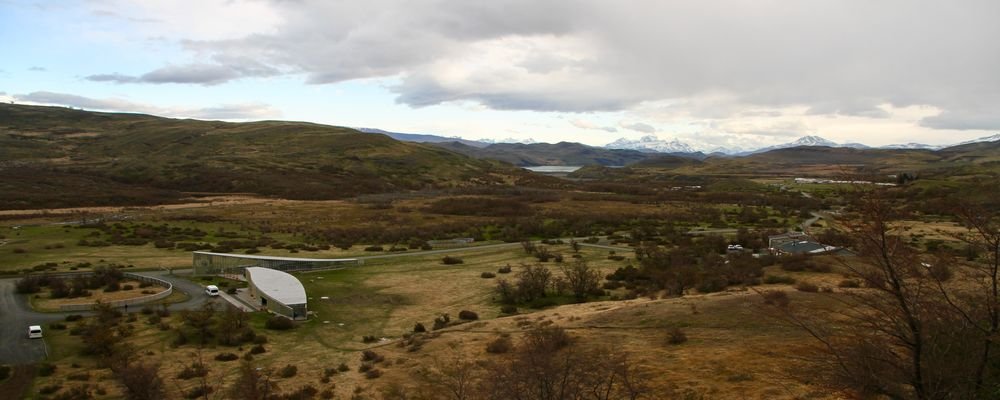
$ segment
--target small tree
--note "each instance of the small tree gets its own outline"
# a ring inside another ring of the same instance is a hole
[[[562,266],[562,271],[566,283],[578,302],[585,301],[590,294],[599,290],[599,286],[601,279],[600,273],[595,269],[588,266],[586,262],[579,260],[567,266]]]

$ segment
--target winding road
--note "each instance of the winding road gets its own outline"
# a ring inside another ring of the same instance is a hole
[[[0,364],[8,364],[15,365],[36,363],[44,360],[48,355],[44,340],[27,339],[27,327],[31,325],[42,325],[45,330],[49,323],[61,321],[69,314],[87,314],[87,312],[58,312],[46,313],[33,311],[28,303],[27,297],[16,293],[15,284],[18,278],[0,279]],[[201,295],[202,286],[164,271],[144,271],[136,274],[162,279],[171,282],[174,286],[174,290],[186,293],[190,297],[182,302],[172,304],[168,308],[172,310],[190,309],[199,307],[211,299]],[[131,312],[139,312],[142,307],[132,307]]]

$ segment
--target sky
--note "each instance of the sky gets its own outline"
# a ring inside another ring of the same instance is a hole
[[[0,101],[66,106],[94,110],[150,113],[161,116],[239,121],[277,119],[495,140],[571,141],[594,145],[651,135],[667,140],[677,139],[704,150],[720,147],[754,148],[788,142],[805,135],[817,135],[837,142],[882,145],[911,142],[949,144],[1000,132],[1000,2],[993,0],[707,0],[695,1],[649,0],[338,1],[328,0],[44,0],[0,0]]]

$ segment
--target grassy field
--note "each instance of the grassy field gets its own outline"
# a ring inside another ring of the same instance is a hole
[[[519,247],[460,253],[463,264],[443,265],[440,255],[407,257],[374,261],[357,268],[297,274],[306,287],[314,317],[290,331],[271,331],[264,329],[265,314],[254,313],[250,322],[257,332],[268,336],[267,352],[253,357],[257,366],[274,369],[295,364],[299,372],[293,377],[275,380],[284,391],[307,385],[334,391],[340,399],[359,393],[376,397],[389,383],[412,387],[422,386],[421,371],[454,361],[457,356],[467,361],[494,357],[483,350],[486,343],[501,333],[510,334],[516,341],[526,329],[551,323],[566,328],[581,346],[612,345],[631,354],[637,362],[658,378],[651,380],[656,393],[668,393],[689,398],[827,398],[781,375],[780,370],[792,364],[795,348],[809,340],[802,333],[768,320],[758,311],[759,298],[751,291],[739,288],[715,294],[666,299],[642,299],[569,304],[538,310],[521,308],[519,315],[502,316],[491,292],[498,278],[482,279],[481,272],[495,272],[501,266],[533,262]],[[128,341],[143,359],[159,364],[173,398],[197,385],[197,381],[174,378],[184,366],[201,357],[210,367],[210,382],[222,388],[234,379],[238,362],[222,362],[213,360],[218,353],[242,352],[247,349],[213,345],[200,350],[191,344],[172,348],[173,332],[145,322],[148,316],[137,315],[134,334]],[[97,398],[115,398],[119,393],[109,371],[95,364],[92,358],[80,356],[81,343],[66,330],[48,330],[47,339],[52,350],[50,361],[58,367],[52,376],[38,378],[34,390],[54,384],[66,388],[86,382],[102,389],[105,394]],[[481,320],[452,326],[429,334],[421,351],[397,346],[418,321],[429,328],[434,318],[447,312],[455,321],[460,310],[476,311]],[[374,349],[388,358],[378,366],[386,375],[371,381],[358,371],[361,350]],[[608,260],[606,250],[583,248],[580,257],[605,273],[632,261],[630,253],[624,261]],[[783,271],[772,266],[766,272],[833,287],[840,278],[837,274]],[[833,294],[798,293],[786,285],[766,285],[762,287],[789,290],[794,300],[837,304]],[[682,328],[690,339],[682,345],[666,344],[667,329]],[[337,373],[328,384],[323,381],[323,370],[346,363],[351,371]],[[172,327],[181,324],[176,314],[162,320]],[[551,250],[569,255],[569,246],[555,246]],[[363,336],[376,336],[376,343],[363,343]],[[81,371],[88,371],[86,381],[81,381]],[[556,263],[547,265],[558,273]],[[67,323],[70,329],[80,322]]]

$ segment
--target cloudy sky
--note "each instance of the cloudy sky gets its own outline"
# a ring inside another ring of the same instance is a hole
[[[471,138],[562,140],[602,145],[616,139],[654,135],[702,146],[760,147],[814,134],[836,141],[880,145],[905,142],[950,143],[998,133],[1000,121],[1000,1],[847,0],[551,1],[538,0],[446,1],[219,0],[67,1],[0,0],[0,100],[195,118],[237,120],[284,119]]]

